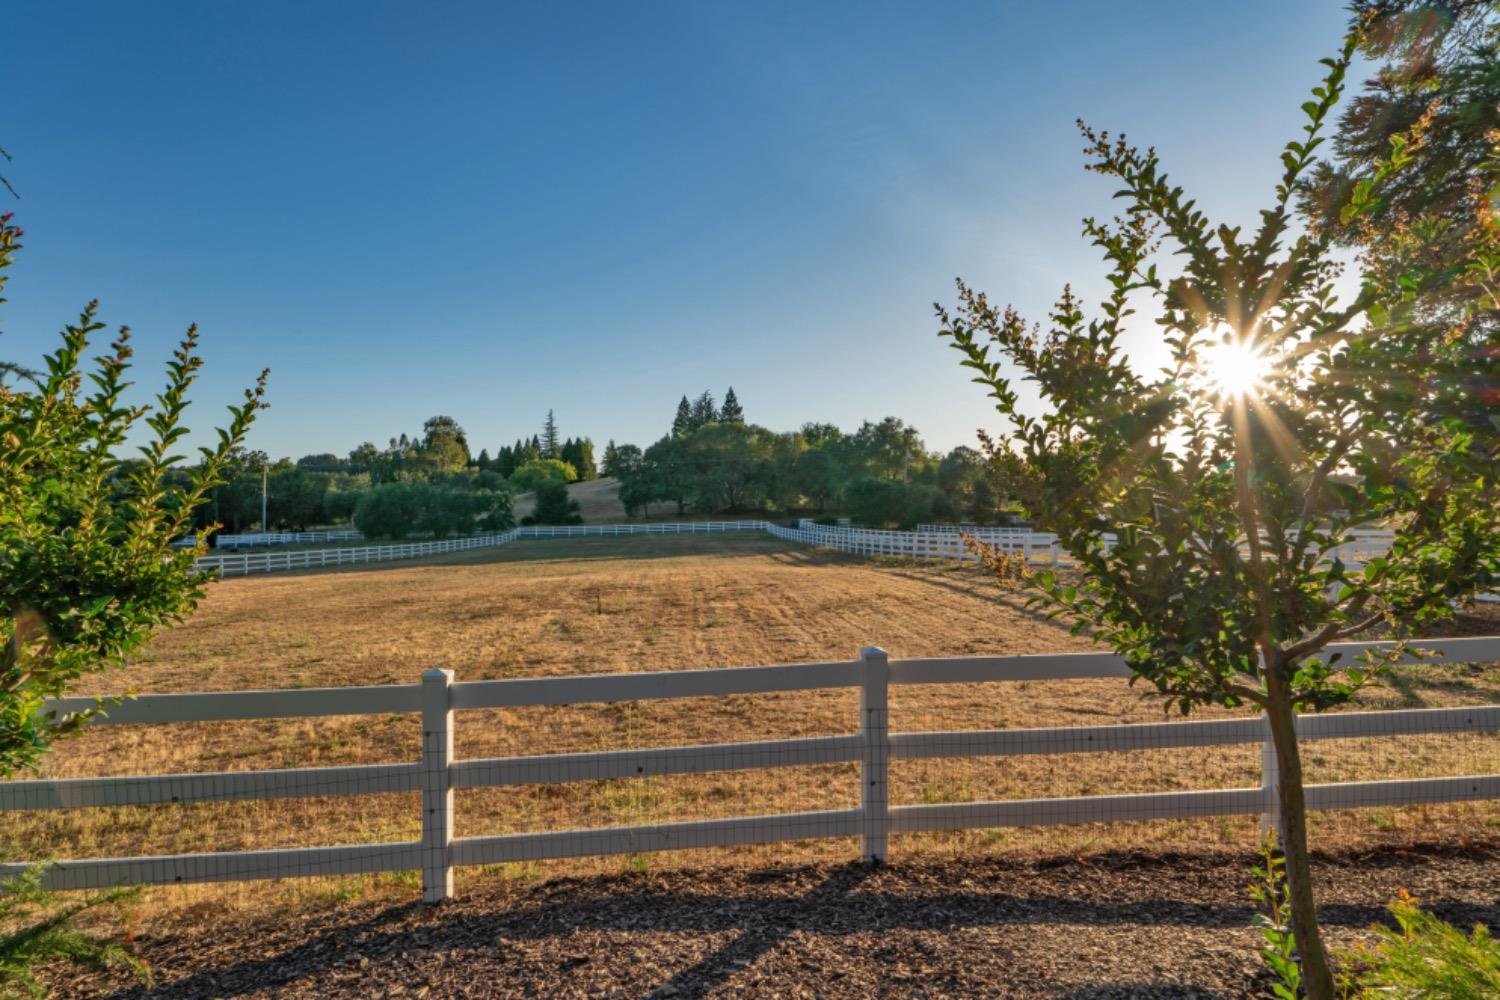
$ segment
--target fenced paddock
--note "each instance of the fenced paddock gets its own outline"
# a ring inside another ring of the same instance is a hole
[[[976,559],[964,542],[963,535],[1022,557],[1028,562],[1058,565],[1071,561],[1060,548],[1056,534],[1009,527],[982,527],[942,530],[933,525],[921,525],[915,532],[820,525],[805,517],[793,528],[762,520],[752,520],[558,526],[526,526],[503,532],[443,540],[296,550],[218,553],[199,558],[197,568],[216,572],[222,577],[413,559],[505,545],[523,539],[765,533],[783,541],[828,548],[859,556],[962,562]],[[220,537],[221,549],[309,541],[361,540],[359,532],[312,532],[295,534]],[[1393,536],[1386,531],[1354,531],[1349,541],[1333,554],[1352,566],[1388,551]],[[1480,600],[1495,601],[1500,597],[1488,594]],[[274,544],[255,539],[278,539]]]
[[[1137,793],[898,804],[892,794],[892,765],[946,758],[991,758],[1008,761],[1044,756],[1131,752],[1152,754],[1232,746],[1265,751],[1264,721],[1250,717],[1116,725],[908,732],[891,710],[891,691],[917,687],[1124,678],[1129,674],[1119,659],[1106,653],[897,659],[870,647],[854,660],[776,666],[455,682],[452,671],[431,670],[417,683],[335,688],[146,695],[111,707],[98,726],[157,726],[189,722],[415,714],[421,718],[421,756],[402,763],[185,774],[16,780],[0,783],[0,812],[11,816],[52,811],[332,796],[419,795],[420,837],[390,842],[316,847],[57,860],[44,880],[53,889],[76,889],[131,884],[175,884],[420,870],[425,900],[450,896],[455,866],[851,837],[866,860],[886,859],[892,836],[933,831],[1259,815],[1274,822],[1274,791],[1264,766],[1257,785]],[[859,708],[840,735],[557,754],[462,758],[455,751],[463,712],[601,703],[629,706],[666,699],[713,699],[837,689],[858,692]],[[858,776],[847,807],[700,820],[459,837],[455,792],[541,784],[622,780],[843,764]],[[1500,730],[1500,704],[1349,712],[1301,718],[1298,731],[1311,747],[1325,740],[1380,740],[1399,753],[1413,740],[1448,734],[1492,734]],[[1307,789],[1314,811],[1500,800],[1500,757],[1483,753],[1483,771],[1423,777],[1315,783]],[[1500,661],[1500,636],[1420,642],[1445,663]],[[53,711],[70,712],[96,704],[80,697],[50,704]],[[1375,644],[1349,643],[1334,648],[1349,655]],[[26,866],[15,861],[0,870],[12,875]]]
[[[492,547],[509,543],[518,537],[518,530],[434,541],[351,546],[324,549],[274,550],[200,556],[195,565],[198,569],[215,571],[222,576],[228,576],[291,571],[291,570],[403,560]]]
[[[269,551],[207,555],[196,561],[197,568],[232,576],[411,559],[502,546],[521,539],[741,534],[766,533],[781,540],[829,548],[856,555],[963,561],[974,559],[957,534],[892,531],[819,526],[806,519],[795,529],[760,520],[522,527],[503,532],[447,540],[288,551]],[[1060,556],[1055,535],[987,528],[977,535],[988,543],[1026,554],[1027,560],[1058,563]]]

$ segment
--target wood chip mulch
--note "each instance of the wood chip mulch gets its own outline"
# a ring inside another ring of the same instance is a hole
[[[1246,888],[1252,856],[1114,856],[1032,863],[985,858],[917,859],[880,867],[813,865],[770,871],[678,869],[528,883],[482,880],[440,907],[353,905],[257,923],[183,927],[135,943],[155,974],[154,990],[120,977],[56,971],[59,996],[199,998],[454,997],[1054,997],[1082,1000],[1134,997],[1208,1000],[1266,995]],[[1500,846],[1499,842],[1458,848],[1421,847],[1320,859],[1317,870],[1323,919],[1334,948],[1363,940],[1402,887],[1452,923],[1500,927]]]

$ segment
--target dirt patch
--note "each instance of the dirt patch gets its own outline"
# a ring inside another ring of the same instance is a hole
[[[495,881],[440,907],[354,905],[299,912],[295,923],[264,919],[180,925],[172,934],[138,939],[136,947],[158,976],[154,992],[102,977],[75,978],[67,984],[70,995],[97,997],[729,997],[904,997],[1227,998],[1265,995],[1246,886],[1253,857],[1236,854],[1185,857],[1115,854],[1079,861],[923,860],[871,870],[855,865],[811,865],[769,870],[681,870],[521,883]],[[1335,949],[1364,940],[1402,887],[1452,923],[1500,925],[1500,864],[1492,843],[1459,851],[1427,848],[1321,858],[1315,870],[1325,926]]]

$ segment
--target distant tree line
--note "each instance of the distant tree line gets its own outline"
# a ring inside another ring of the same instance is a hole
[[[393,539],[416,535],[442,537],[509,528],[513,523],[512,494],[530,492],[546,481],[561,486],[597,476],[592,439],[561,437],[554,413],[549,411],[540,433],[500,448],[492,459],[487,449],[473,456],[465,430],[451,416],[437,415],[424,422],[421,434],[392,437],[384,449],[366,441],[342,457],[333,453],[308,454],[298,459],[271,459],[264,452],[236,449],[226,461],[222,484],[213,489],[196,517],[200,526],[216,523],[232,534],[258,529],[295,531],[353,523],[368,537]],[[555,503],[531,516],[541,523],[566,523],[578,513]],[[265,490],[265,524],[261,524],[263,482]]]
[[[427,419],[420,434],[394,436],[383,449],[366,442],[342,457],[326,452],[273,461],[262,452],[237,450],[227,459],[224,477],[198,515],[201,524],[218,523],[231,534],[259,529],[292,531],[352,523],[371,538],[444,537],[511,527],[514,494],[534,493],[534,524],[579,523],[579,509],[567,496],[567,484],[606,475],[619,480],[621,500],[630,516],[701,514],[836,514],[870,526],[909,526],[922,521],[998,522],[1007,515],[1007,503],[994,466],[976,449],[960,447],[943,455],[926,449],[916,429],[891,416],[847,432],[829,423],[808,423],[795,431],[779,433],[749,422],[732,386],[719,404],[710,391],[679,401],[666,435],[648,447],[609,441],[596,468],[592,439],[564,437],[551,410],[536,435],[473,456],[466,431],[449,415]],[[266,486],[266,525],[261,525],[262,475]]]
[[[836,513],[870,526],[909,526],[929,519],[993,524],[1006,514],[995,466],[974,449],[959,447],[944,455],[926,450],[916,429],[891,416],[876,423],[866,421],[850,434],[831,424],[809,423],[796,431],[779,433],[748,422],[732,387],[720,407],[709,392],[679,402],[668,433],[649,447],[607,442],[602,473],[620,480],[620,498],[630,517],[660,513]]]

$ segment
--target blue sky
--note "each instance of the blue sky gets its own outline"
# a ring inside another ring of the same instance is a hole
[[[201,324],[207,365],[193,417],[204,429],[263,365],[272,368],[271,403],[250,444],[292,458],[415,431],[436,412],[457,417],[476,451],[534,433],[552,407],[564,434],[648,444],[665,430],[678,396],[734,386],[751,420],[777,429],[895,415],[914,423],[932,448],[969,444],[994,415],[935,334],[932,301],[951,301],[955,275],[1039,317],[1065,281],[1096,293],[1104,270],[1078,232],[1080,216],[1111,212],[1111,182],[1083,172],[1075,117],[1158,147],[1170,172],[1217,219],[1251,224],[1275,182],[1279,152],[1344,25],[1337,2],[816,4],[178,3],[9,2],[4,21],[8,92],[0,132],[21,201],[5,201],[28,232],[0,314],[0,357],[33,363],[89,297],[101,298],[105,321],[134,327],[144,387],[189,320]],[[1143,328],[1134,350],[1151,358],[1150,330]]]

